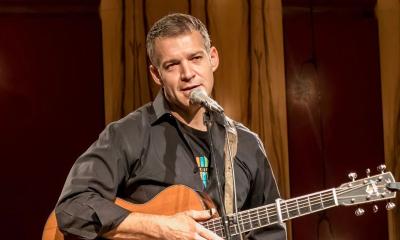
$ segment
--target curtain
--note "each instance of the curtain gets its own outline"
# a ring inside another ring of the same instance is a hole
[[[385,160],[388,169],[393,172],[396,180],[399,181],[400,177],[400,0],[378,0],[376,8],[376,14],[378,19],[379,29],[380,51],[381,85],[383,110],[384,136]],[[398,207],[388,213],[389,231],[389,240],[400,240],[400,199],[398,196],[395,203]]]
[[[223,107],[228,116],[244,124],[259,135],[265,146],[281,193],[284,198],[289,198],[289,185],[285,82],[284,73],[282,15],[281,0],[220,0],[216,1],[198,0],[102,0],[100,10],[103,27],[104,88],[105,102],[105,119],[106,123],[116,120],[153,99],[158,92],[158,88],[153,82],[148,72],[148,59],[146,58],[145,37],[148,30],[155,21],[168,13],[179,12],[191,14],[202,20],[209,30],[213,45],[218,49],[220,57],[220,67],[215,73],[215,81],[213,96]]]
[[[234,119],[243,123],[260,136],[266,147],[279,187],[284,198],[290,197],[289,186],[285,89],[282,29],[282,13],[281,0],[220,0],[216,1],[198,0],[102,0],[100,10],[103,32],[104,89],[105,109],[105,122],[109,123],[120,118],[154,98],[159,90],[150,78],[147,67],[148,63],[145,47],[145,35],[152,24],[163,15],[174,12],[189,13],[201,19],[209,29],[213,45],[219,50],[221,61],[219,69],[215,74],[215,83],[213,96],[224,108],[227,114]],[[376,10],[379,26],[380,51],[385,154],[386,164],[395,175],[396,180],[400,177],[400,23],[400,0],[378,0]],[[400,208],[397,208],[388,214],[390,240],[400,240]],[[399,197],[396,206],[400,206]]]

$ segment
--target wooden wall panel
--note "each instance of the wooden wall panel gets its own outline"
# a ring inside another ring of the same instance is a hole
[[[376,8],[376,14],[378,19],[379,27],[380,53],[381,80],[382,88],[383,117],[385,152],[385,161],[387,166],[395,175],[396,180],[400,182],[400,1],[396,0],[378,0]],[[400,240],[400,198],[398,194],[396,202],[397,207],[389,213],[388,217],[389,223],[389,240]]]
[[[295,196],[336,186],[347,181],[347,172],[356,171],[360,177],[364,177],[366,167],[375,172],[376,166],[384,162],[381,94],[380,89],[378,35],[377,23],[372,8],[345,9],[324,7],[318,8],[284,6],[285,61],[288,110],[288,134],[291,195]],[[294,239],[347,239],[351,240],[364,239],[388,239],[385,205],[380,203],[380,212],[373,214],[371,206],[365,206],[367,214],[361,217],[354,216],[354,208],[337,208],[292,221]],[[374,223],[374,228],[364,229]]]

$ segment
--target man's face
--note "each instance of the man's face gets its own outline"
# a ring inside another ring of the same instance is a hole
[[[189,96],[191,91],[197,88],[202,88],[210,95],[212,90],[214,81],[213,76],[213,72],[218,68],[219,60],[217,50],[212,46],[209,53],[205,48],[201,34],[195,31],[174,37],[169,37],[156,39],[154,46],[154,51],[158,66],[150,66],[150,71],[154,81],[164,89],[165,96],[173,109],[177,108],[186,112],[191,108],[198,108],[198,106],[191,106],[189,102]]]

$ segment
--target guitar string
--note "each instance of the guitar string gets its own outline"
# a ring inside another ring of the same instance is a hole
[[[332,195],[333,197],[333,193],[331,189],[320,193],[318,194],[322,197],[317,196],[313,197],[307,197],[311,200],[310,201],[307,199],[303,199],[306,197],[301,197],[288,200],[281,202],[283,203],[281,207],[283,212],[287,214],[290,218],[290,213],[294,211],[296,209],[300,216],[302,214],[299,210],[306,207],[316,205],[316,203],[324,208],[326,208],[326,203],[329,203],[335,200],[330,196]],[[264,210],[264,207],[253,209],[241,212],[243,213],[248,212],[247,215],[253,217],[255,213],[257,215],[260,210],[262,211],[268,211],[268,209]],[[337,195],[341,195],[347,192],[355,190],[353,189],[340,189],[338,190],[337,191]],[[377,188],[385,187],[383,185],[377,185]],[[315,210],[309,209],[313,212]],[[360,186],[356,187],[360,189]],[[274,216],[276,215],[270,215],[272,216],[270,217]],[[328,196],[328,201],[327,199]],[[330,207],[332,206],[327,206]]]
[[[238,217],[241,219],[241,225],[249,224],[250,222],[250,226],[252,229],[252,225],[251,222],[258,221],[268,218],[268,223],[272,222],[269,219],[277,216],[276,209],[274,206],[269,206],[267,207],[263,207],[250,210],[251,211],[247,210],[240,213]],[[209,226],[207,227],[214,228],[214,230],[220,230],[217,228],[221,228],[218,223],[216,227],[215,226],[215,222],[220,223],[220,219],[216,219],[213,221],[209,221],[210,224],[212,222],[213,227]],[[320,195],[325,197],[320,198],[318,197],[318,204],[321,205],[320,203],[322,198],[323,203],[324,203],[328,202],[326,200],[327,194],[332,195],[332,192],[331,194],[327,193],[324,193]],[[311,197],[310,199],[311,205],[315,205],[316,201],[315,202],[315,197]],[[287,211],[291,211],[288,207],[284,206],[283,206],[282,210]],[[256,216],[260,217],[256,220],[251,220],[251,218]],[[285,203],[289,206],[292,205],[296,205],[298,204],[289,202],[289,204]],[[307,205],[308,206],[310,205],[308,204],[299,204],[303,207],[299,207],[302,208]],[[237,228],[237,224],[235,224],[235,231]],[[333,201],[330,198],[329,201]],[[269,212],[268,208],[271,208]],[[305,200],[303,200],[307,202],[309,201]],[[290,214],[289,212],[289,216],[290,218]],[[244,228],[246,227],[242,227],[240,228]]]
[[[313,211],[312,207],[317,201],[319,206],[320,204],[324,208],[326,208],[323,203],[327,204],[326,197],[333,195],[330,190],[320,193],[321,197],[315,196],[317,197],[310,197],[310,204],[308,204],[309,201],[305,199],[303,200],[301,199],[297,201],[299,204],[296,203],[295,199],[290,200],[283,202],[286,205],[282,205],[282,210],[287,212],[288,217],[290,217],[290,213],[295,209],[299,212],[299,215],[303,214],[298,210],[310,206],[311,212]],[[258,209],[254,209],[246,214],[238,215],[241,219],[241,225],[250,223],[250,227],[252,228],[252,222],[257,222],[257,221],[261,222],[265,215],[259,214],[259,212],[268,214],[268,206],[266,210],[264,208]],[[276,215],[276,211],[272,211],[269,218],[275,217]],[[341,194],[349,190],[339,190],[337,194]],[[251,220],[251,218],[257,216],[262,216],[257,220]],[[333,199],[329,197],[328,203],[333,201]],[[237,223],[235,226],[235,231],[237,228]],[[306,204],[302,204],[302,202],[307,202]],[[296,205],[293,209],[292,205]],[[273,206],[269,208],[275,209]],[[218,224],[216,229],[218,232]],[[270,222],[268,218],[268,224]],[[295,207],[298,205],[300,207]],[[315,201],[315,199],[319,199],[317,200]],[[303,198],[305,197],[300,197]],[[333,206],[336,204],[332,205]],[[258,227],[261,225],[257,226]]]
[[[244,211],[239,214],[240,221],[241,225],[250,224],[251,228],[251,222],[267,219],[270,224],[270,219],[277,216],[277,214],[275,206],[266,206],[253,209]],[[328,192],[321,193],[321,197],[310,197],[310,201],[311,205],[315,205],[316,201],[321,206],[321,199],[326,204],[326,197],[333,194]],[[215,219],[205,223],[212,223],[213,227],[207,226],[213,229],[217,231],[222,227],[220,219]],[[304,208],[304,206],[309,206],[308,200],[303,200],[307,202],[306,204],[300,203],[300,208]],[[292,211],[287,206],[283,206],[282,210],[287,211]],[[285,202],[289,207],[298,204],[289,202],[289,203]],[[251,220],[251,218],[257,216],[260,218],[256,220]],[[238,224],[235,224],[235,231],[237,228]],[[330,197],[329,201],[332,201]],[[244,229],[246,227],[240,227]],[[217,221],[217,225],[215,224]],[[315,199],[318,198],[318,200]],[[290,218],[290,213],[289,216]]]
[[[323,203],[328,203],[333,201],[333,195],[332,190],[327,190],[327,191],[319,193],[320,196],[308,197],[309,199],[304,199],[305,197],[301,197],[285,201],[283,201],[284,205],[282,205],[282,212],[286,213],[290,219],[290,214],[293,210],[297,210],[299,214],[295,216],[301,215],[300,209],[305,208],[310,208],[311,212],[316,210],[312,210],[312,206],[316,205],[316,203],[324,208],[326,208]],[[257,227],[260,227],[261,220],[267,219],[268,224],[272,224],[271,223],[270,219],[277,216],[276,207],[272,205],[273,206],[266,206],[244,211],[239,214],[238,216],[240,224],[234,224],[233,226],[235,231],[237,231],[237,228],[245,229],[244,224],[250,224],[250,228],[252,228],[252,222],[259,222]],[[206,223],[208,229],[215,231],[222,231],[222,225],[220,219],[214,219],[207,222]],[[355,190],[354,188],[350,189],[337,189],[337,195],[341,195],[341,194]],[[377,185],[377,189],[383,187],[383,185]],[[255,217],[259,217],[255,221],[250,219]],[[366,186],[357,186],[356,189],[361,188]],[[268,211],[269,207],[272,211]],[[213,223],[211,227],[209,223]],[[271,222],[275,224],[275,221]],[[242,224],[242,227],[238,226]],[[328,197],[328,200],[325,199]],[[253,224],[256,225],[257,223]]]

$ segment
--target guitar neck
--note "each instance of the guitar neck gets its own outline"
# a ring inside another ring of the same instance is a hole
[[[240,212],[237,214],[237,218],[233,215],[229,215],[230,228],[230,232],[232,236],[277,223],[281,223],[287,220],[327,209],[338,205],[336,194],[336,189],[333,188],[319,192],[286,200],[279,199],[274,203]],[[221,218],[216,218],[203,223],[202,224],[207,228],[222,237],[225,237],[224,228],[222,224]],[[236,224],[236,219],[238,220]]]

